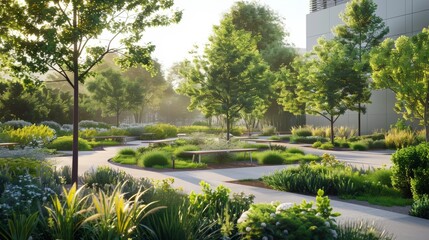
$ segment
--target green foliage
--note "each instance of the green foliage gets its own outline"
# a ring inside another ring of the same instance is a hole
[[[79,122],[79,128],[83,128],[92,129],[90,128],[99,129],[110,129],[110,125],[107,124],[107,123],[92,121],[94,120],[83,120]]]
[[[414,199],[417,199],[424,194],[429,194],[429,184],[427,180],[427,170],[429,167],[429,144],[419,144],[421,145],[404,148],[396,151],[392,156],[393,167],[392,168],[393,174],[392,179],[392,183],[394,187],[401,191],[401,193],[408,197],[413,196]]]
[[[39,124],[42,125],[44,125],[49,127],[54,130],[56,131],[54,132],[59,132],[61,129],[61,125],[58,123],[54,121],[43,121]]]
[[[47,148],[54,149],[62,151],[70,151],[72,150],[72,146],[73,140],[72,136],[61,136],[63,137],[59,137],[51,142],[51,143],[47,145]],[[86,140],[79,138],[78,141],[78,149],[81,151],[87,151],[92,149],[89,142]]]
[[[264,136],[271,136],[276,134],[277,133],[277,129],[273,126],[265,126],[262,128],[262,132],[261,135]]]
[[[17,129],[22,128],[26,126],[30,126],[33,125],[29,122],[22,120],[9,120],[11,121],[7,121],[2,124],[4,126],[8,126],[14,129]]]
[[[298,148],[293,148],[293,147],[291,148],[287,148],[286,151],[287,153],[291,153],[300,154],[304,155],[304,151]]]
[[[217,223],[209,230],[214,232],[219,231],[221,232],[223,236],[234,236],[237,232],[237,227],[235,224],[242,213],[250,207],[254,199],[254,195],[249,195],[233,193],[232,197],[230,197],[230,189],[220,185],[215,189],[212,189],[208,183],[201,181],[200,185],[202,188],[202,193],[191,192],[189,196],[189,208],[190,206],[189,215],[198,216],[202,219],[207,218]]]
[[[137,153],[135,149],[129,148],[122,148],[118,153],[118,154],[132,156],[136,156]]]
[[[429,195],[427,194],[425,194],[418,199],[414,201],[410,210],[409,214],[413,216],[429,219]]]
[[[292,130],[291,128],[292,135],[303,137],[305,137],[312,136],[313,134],[312,129],[310,127],[304,126],[301,126],[297,127],[292,127]],[[316,135],[315,135],[313,136],[318,136]]]
[[[325,142],[327,143],[323,143],[319,148],[320,149],[327,150],[331,150],[335,147],[334,146],[331,142]]]
[[[126,129],[127,134],[124,135],[132,136],[136,136],[140,137],[144,132],[144,127],[128,127],[130,128],[126,128]]]
[[[342,138],[336,138],[334,143],[334,147],[335,146],[342,148],[349,148],[350,146],[350,144],[346,139]]]
[[[167,124],[156,124],[154,125],[150,125],[145,127],[144,130],[145,133],[152,133],[155,135],[151,136],[150,137],[150,138],[155,139],[161,139],[168,138],[177,137],[178,130],[176,129],[178,128],[173,125]]]
[[[200,147],[199,147],[195,145],[185,145],[183,146],[178,147],[173,151],[174,156],[182,158],[189,157],[189,155],[186,155],[182,153],[185,151],[195,151],[200,150]]]
[[[392,240],[395,238],[390,234],[388,233],[379,226],[373,222],[371,223],[364,220],[361,220],[356,222],[347,222],[338,224],[338,231],[337,229],[338,235],[337,240]]]
[[[25,240],[32,239],[33,232],[34,232],[38,223],[38,213],[36,212],[28,216],[20,214],[18,215],[14,213],[12,219],[8,219],[7,223],[7,227],[5,226],[0,226],[0,237],[5,240]]]
[[[299,205],[291,203],[253,204],[249,210],[243,213],[238,221],[238,226],[242,235],[242,239],[317,239],[337,239],[337,228],[334,217],[340,216],[338,213],[332,213],[332,209],[330,206],[330,201],[327,197],[323,197],[324,191],[320,190],[316,198],[316,208],[313,207],[313,202],[306,202],[305,200]]]
[[[373,70],[372,76],[375,86],[379,88],[386,88],[392,90],[395,94],[396,99],[395,110],[398,114],[402,114],[403,118],[407,120],[411,120],[415,119],[419,120],[421,125],[425,127],[427,133],[429,133],[429,118],[425,111],[429,105],[429,100],[427,96],[428,88],[427,82],[429,77],[425,74],[428,68],[428,57],[427,53],[429,46],[426,44],[429,38],[429,29],[424,28],[422,32],[417,34],[412,37],[405,36],[401,36],[395,40],[387,39],[377,48],[372,51],[370,63]],[[407,61],[407,59],[413,59],[413,61]],[[426,141],[429,141],[427,134]],[[386,145],[390,146],[386,141]]]
[[[411,131],[407,130],[400,130],[395,128],[388,131],[385,136],[385,143],[387,148],[390,148],[397,149],[410,146],[414,143],[415,139],[414,135]]]
[[[283,164],[285,160],[284,156],[280,153],[276,151],[265,151],[261,153],[260,153],[258,157],[258,163],[262,165],[276,165]]]
[[[164,151],[151,151],[150,152],[144,153],[140,158],[138,161],[138,165],[144,167],[153,167],[158,165],[159,166],[165,166],[169,164],[168,158]]]
[[[23,146],[42,147],[49,143],[53,138],[56,132],[47,126],[42,125],[36,126],[38,125],[31,125],[29,126],[25,126],[21,128],[14,130],[10,130],[5,132],[7,140],[12,142],[16,142]]]
[[[241,112],[249,113],[257,107],[267,102],[271,84],[273,78],[269,71],[269,68],[265,62],[257,49],[257,43],[250,33],[235,28],[230,18],[226,18],[221,21],[219,26],[214,27],[213,34],[209,39],[209,44],[207,44],[203,56],[195,56],[193,62],[187,61],[185,69],[181,73],[185,80],[178,88],[179,93],[189,96],[191,100],[190,109],[199,109],[207,116],[217,116],[222,115],[225,119],[228,141],[231,127],[234,119],[238,118]]]
[[[367,141],[363,140],[359,141],[350,143],[350,148],[353,150],[361,151],[365,151],[369,149],[369,146]]]
[[[386,149],[386,144],[384,139],[380,140],[377,140],[373,142],[371,148],[374,149]]]
[[[315,137],[313,136],[309,137],[305,137],[291,136],[290,139],[290,143],[301,143],[312,144],[316,142],[323,142],[321,143],[327,142],[327,139],[322,137]]]
[[[206,121],[196,121],[192,123],[192,126],[209,126],[208,122]]]
[[[312,146],[314,148],[320,148],[322,146],[322,142],[321,141],[317,141],[313,143]]]

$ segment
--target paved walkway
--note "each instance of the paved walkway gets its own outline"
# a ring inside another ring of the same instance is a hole
[[[227,181],[243,179],[255,179],[274,171],[289,166],[269,166],[242,168],[190,171],[157,172],[111,165],[106,161],[110,158],[122,147],[108,147],[104,151],[84,152],[80,152],[79,161],[79,174],[82,174],[86,171],[104,165],[109,165],[114,168],[122,169],[136,177],[146,177],[155,179],[174,178],[176,187],[180,187],[186,192],[194,191],[200,192],[199,182],[203,180],[214,186],[221,184],[228,187],[234,192],[242,192],[255,195],[255,202],[268,202],[275,201],[300,203],[303,199],[314,201],[315,197],[260,188],[229,183]],[[401,214],[340,201],[330,200],[335,211],[342,214],[338,221],[363,220],[375,223],[394,235],[399,240],[425,240],[429,239],[429,220],[422,219]],[[391,152],[387,151],[369,152],[359,152],[347,151],[335,152],[331,151],[330,153],[336,155],[338,159],[365,166],[376,166],[389,165]],[[71,165],[71,156],[56,157],[56,164],[60,166],[65,165]],[[308,153],[315,153],[320,154],[327,151],[322,151],[306,148],[302,148]],[[137,147],[141,146],[139,141],[130,142],[128,147]]]

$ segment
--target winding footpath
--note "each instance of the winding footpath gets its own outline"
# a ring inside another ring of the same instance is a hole
[[[97,168],[99,166],[109,166],[113,168],[123,170],[135,177],[144,177],[156,179],[174,178],[174,187],[180,187],[185,192],[189,193],[191,191],[200,192],[199,182],[203,180],[213,186],[217,186],[221,184],[229,188],[234,192],[242,192],[255,195],[255,202],[269,202],[274,201],[299,203],[304,199],[310,201],[314,201],[315,197],[261,188],[230,183],[228,181],[244,179],[255,179],[279,169],[286,168],[289,166],[269,166],[238,168],[207,170],[177,171],[171,171],[157,172],[109,164],[108,160],[114,156],[123,146],[119,147],[106,147],[103,151],[83,152],[79,152],[79,175],[81,175],[86,171]],[[359,220],[364,220],[379,226],[395,236],[399,240],[429,240],[429,220],[413,217],[408,215],[340,201],[331,200],[331,204],[335,212],[341,212],[338,222],[343,222]],[[317,150],[300,146],[307,153],[321,154],[327,152],[334,155],[340,160],[365,167],[373,167],[390,166],[390,161],[391,151],[377,151],[365,152],[343,151],[325,151]],[[58,166],[71,165],[72,156],[54,157],[55,164]],[[127,147],[138,148],[136,147],[146,146],[139,141],[128,142]]]

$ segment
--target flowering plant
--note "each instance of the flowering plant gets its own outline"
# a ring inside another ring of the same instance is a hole
[[[336,239],[338,235],[337,232],[338,229],[334,218],[340,215],[337,213],[332,213],[332,209],[330,206],[330,201],[327,197],[323,197],[323,190],[319,190],[316,199],[316,207],[313,207],[313,202],[307,202],[304,200],[300,205],[289,203],[281,203],[277,202],[269,204],[255,204],[251,206],[249,210],[243,213],[237,222],[239,230],[243,239],[260,239],[264,240],[281,239]]]

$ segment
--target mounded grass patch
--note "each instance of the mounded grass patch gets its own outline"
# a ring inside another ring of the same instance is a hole
[[[262,165],[276,165],[283,164],[285,160],[284,156],[279,152],[275,151],[266,151],[261,153],[260,153],[258,157],[258,163]]]
[[[73,137],[71,136],[61,136],[63,137],[59,137],[51,142],[47,147],[51,149],[54,149],[64,151],[71,151],[72,149]],[[78,147],[79,151],[88,151],[93,149],[88,141],[81,138],[79,138],[78,141]]]
[[[157,165],[162,166],[166,166],[169,164],[168,157],[166,153],[162,151],[151,151],[142,155],[138,161],[137,162],[138,165],[142,167],[153,167]]]

